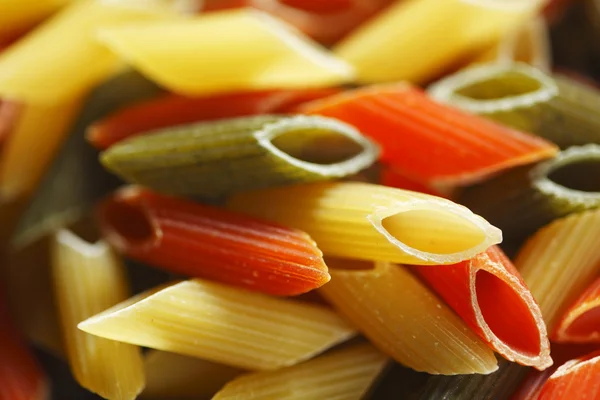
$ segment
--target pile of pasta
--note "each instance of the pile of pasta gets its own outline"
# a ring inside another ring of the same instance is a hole
[[[600,91],[589,78],[552,71],[548,25],[562,19],[571,5],[566,1],[450,0],[0,0],[0,201],[2,262],[0,269],[0,400],[77,399],[432,399],[600,399]],[[590,30],[600,29],[600,1],[587,1]]]

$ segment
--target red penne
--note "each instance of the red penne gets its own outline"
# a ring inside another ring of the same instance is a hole
[[[552,340],[558,342],[583,343],[593,342],[600,343],[600,277],[588,287],[588,288],[565,313],[557,325],[552,335]]]
[[[19,103],[0,99],[0,146],[10,134],[17,123],[22,107]]]
[[[532,370],[513,394],[510,400],[538,400],[541,390],[548,379],[554,372],[556,368],[552,367],[542,371],[536,371]]]
[[[382,160],[392,165],[404,175],[427,186],[444,188],[470,184],[483,179],[492,174],[511,167],[532,163],[555,155],[558,149],[555,145],[540,138],[511,129],[488,120],[436,102],[419,89],[402,83],[402,84],[376,86],[352,91],[308,103],[300,107],[300,111],[310,114],[318,114],[336,118],[355,126],[363,133],[381,144],[383,149]]]
[[[16,330],[12,325],[8,313],[3,304],[0,304],[0,400],[40,400],[48,398],[49,390],[46,379],[40,367]]]
[[[471,259],[457,264],[432,267],[413,266],[414,270],[425,281],[449,304],[477,334],[489,343],[492,348],[507,359],[525,365],[529,365],[542,370],[552,365],[549,343],[546,330],[539,307],[514,266],[498,246],[492,246],[485,252]]]
[[[288,296],[304,293],[323,285],[330,279],[322,254],[314,242],[306,233],[224,210],[157,194],[137,187],[129,187],[119,191],[103,203],[100,208],[100,227],[107,240],[116,248],[132,258],[175,273],[212,280],[273,295]]]
[[[191,98],[172,94],[168,94],[121,110],[94,124],[89,129],[87,135],[88,140],[96,147],[100,149],[106,149],[116,142],[135,135],[166,127],[194,122],[267,113],[279,113],[304,102],[328,96],[339,92],[339,89],[280,90],[237,93],[217,95],[208,97]]]
[[[339,40],[362,23],[393,2],[393,0],[286,0],[208,0],[203,11],[215,11],[232,8],[251,7],[259,9],[277,17],[295,27],[302,32],[313,39],[324,44],[331,45]]]
[[[600,399],[600,351],[575,359],[567,362],[558,368],[549,378],[543,386],[538,397],[539,400],[595,400]]]

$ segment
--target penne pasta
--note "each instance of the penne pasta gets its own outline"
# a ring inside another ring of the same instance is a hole
[[[598,318],[600,317],[600,279],[596,279],[567,310],[558,323],[552,337],[553,341],[560,342],[574,342],[579,343],[596,342],[600,342],[600,322]]]
[[[119,24],[162,17],[163,13],[153,12],[106,5],[93,1],[76,1],[31,34],[8,49],[0,55],[0,96],[34,104],[43,103],[50,105],[65,102],[85,94],[90,89],[113,73],[118,65],[118,59],[107,50],[95,42],[94,37],[97,28],[106,24]]]
[[[314,289],[326,283],[330,278],[320,250],[306,233],[216,208],[164,196],[136,187],[130,187],[121,190],[104,202],[100,209],[100,225],[106,239],[120,251],[133,258],[175,273],[208,279],[251,290],[279,296],[297,295]]]
[[[71,370],[79,384],[87,389],[108,399],[135,399],[144,387],[145,381],[141,352],[138,347],[94,336],[78,330],[78,323],[126,299],[128,291],[124,268],[105,242],[99,242],[92,244],[86,242],[69,231],[60,229],[54,236],[52,248],[52,264],[55,293],[57,300],[63,337]]]
[[[431,267],[419,266],[412,267],[421,278],[443,298],[450,307],[493,349],[506,359],[542,370],[552,365],[548,335],[539,307],[517,271],[506,255],[497,246],[492,246],[486,251],[469,260],[453,265]]]
[[[145,373],[147,381],[145,389],[141,395],[141,399],[154,400],[171,400],[175,399],[182,400],[187,399],[191,400],[212,398],[223,386],[241,373],[240,369],[200,359],[157,350],[150,350],[145,357]]]
[[[392,166],[388,165],[383,165],[381,169],[380,178],[380,182],[382,185],[401,189],[414,191],[441,197],[445,197],[440,193],[439,193],[434,189],[410,178],[405,175]]]
[[[595,111],[600,105],[600,92],[595,88],[564,76],[556,75],[552,77],[524,64],[509,64],[484,65],[463,70],[440,81],[430,88],[429,93],[437,100],[454,105],[467,111],[483,115],[515,128],[534,133],[555,143],[562,148],[590,143],[600,143],[600,118]]]
[[[280,116],[262,115],[262,116],[228,119],[169,128],[123,141],[103,152],[100,159],[106,168],[129,182],[140,184],[164,193],[210,199],[219,198],[239,191],[337,178],[354,174],[370,166],[376,159],[379,153],[378,148],[351,126],[330,118],[302,116],[286,118]]]
[[[516,166],[528,164],[551,157],[556,154],[557,148],[549,142],[496,124],[484,119],[438,103],[417,88],[402,83],[390,85],[369,87],[308,103],[301,107],[302,112],[336,118],[355,126],[367,136],[378,142],[382,147],[382,159],[408,177],[419,182],[437,189],[446,189],[473,183],[484,179],[495,173]]]
[[[71,1],[72,0],[23,0],[16,2],[13,0],[0,0],[0,44],[1,44],[23,33]]]
[[[0,400],[44,400],[49,398],[49,386],[43,371],[26,345],[20,336],[17,330],[12,327],[8,311],[3,303],[3,297],[0,301],[0,373]]]
[[[11,134],[22,111],[22,105],[17,102],[4,100],[0,99],[0,146],[2,146],[6,140]]]
[[[385,263],[378,263],[372,270],[342,270],[345,261],[340,260],[332,261],[334,269],[330,270],[332,281],[320,288],[320,293],[357,327],[375,346],[398,362],[418,371],[447,375],[480,373],[487,374],[497,369],[497,363],[492,351],[449,308],[403,267]]]
[[[101,337],[196,357],[244,369],[255,370],[270,370],[292,365],[308,359],[354,335],[355,331],[333,312],[324,307],[271,297],[201,280],[191,280],[160,287],[134,297],[79,324],[81,330]]]
[[[105,116],[118,108],[156,95],[161,92],[157,86],[134,72],[125,72],[116,76],[94,90],[85,103],[65,142],[52,164],[48,167],[34,196],[19,223],[12,239],[12,246],[16,248],[23,247],[48,234],[77,220],[108,192],[122,183],[105,171],[97,161],[98,154],[85,139],[85,131],[92,122]],[[30,136],[28,140],[23,139],[21,151],[37,147],[36,139]],[[52,119],[42,119],[37,121],[37,126],[46,122],[50,123]],[[30,158],[33,166],[37,159],[26,154],[22,156]],[[44,172],[44,168],[37,166],[36,171]],[[19,176],[10,176],[14,181]],[[40,138],[39,143],[44,143]]]
[[[555,372],[556,368],[549,368],[543,371],[530,371],[521,384],[513,394],[510,400],[538,400],[543,386],[549,377]]]
[[[470,258],[501,241],[501,232],[481,218],[463,207],[444,199],[419,193],[390,188],[372,184],[347,182],[343,183],[322,183],[280,188],[239,194],[230,199],[229,208],[305,231],[313,238],[325,255],[368,260],[375,260],[424,265],[451,264]]]
[[[540,400],[552,400],[571,399],[575,400],[592,399],[596,399],[600,397],[600,387],[598,379],[598,374],[600,374],[600,350],[582,357],[567,362],[556,370],[548,379],[542,388],[539,397]]]
[[[518,243],[533,233],[542,226],[557,218],[573,213],[600,206],[600,145],[590,144],[582,147],[572,147],[563,151],[555,158],[537,165],[530,169],[517,169],[481,184],[465,189],[458,197],[458,201],[482,216],[501,229],[508,239]]]
[[[204,0],[124,0],[97,0],[102,3],[112,5],[135,8],[156,10],[162,12],[173,12],[181,14],[194,14],[202,12]]]
[[[112,50],[155,81],[174,92],[189,95],[195,95],[240,90],[280,88],[295,88],[326,87],[348,82],[353,79],[353,69],[347,64],[335,58],[285,24],[257,10],[243,9],[208,14],[182,21],[166,21],[103,29],[100,34],[100,40]],[[213,38],[219,37],[219,45],[215,46]],[[190,57],[189,54],[202,54],[202,57]],[[191,40],[191,38],[206,38],[203,40]],[[236,51],[223,51],[232,48]],[[225,30],[229,35],[222,35]],[[246,45],[239,46],[240,41]]]
[[[275,371],[257,372],[241,376],[226,384],[212,399],[217,400],[237,399],[242,398],[246,400],[261,399],[299,400],[308,399],[338,399],[359,400],[377,377],[388,362],[388,358],[369,344],[359,344],[329,353],[303,363]]]
[[[404,80],[421,83],[434,78],[455,65],[463,59],[481,50],[494,43],[504,35],[534,15],[542,2],[538,0],[511,2],[495,0],[445,0],[442,5],[438,0],[409,0],[396,3],[375,18],[359,28],[334,48],[334,53],[351,64],[357,69],[358,79],[362,82],[380,82]]]
[[[600,210],[597,209],[576,214],[557,220],[541,229],[530,239],[520,251],[515,261],[516,266],[538,303],[547,326],[548,331],[553,332],[560,318],[586,287],[600,272]]]
[[[304,102],[338,93],[340,89],[326,88],[320,89],[278,90],[229,93],[204,97],[190,97],[168,94],[117,111],[106,118],[93,124],[87,131],[87,138],[96,148],[105,149],[118,142],[129,137],[155,130],[188,123],[259,114],[266,114],[283,111]]]

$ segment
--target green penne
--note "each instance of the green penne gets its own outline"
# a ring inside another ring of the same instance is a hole
[[[429,91],[434,98],[474,113],[483,115],[520,130],[534,133],[555,143],[562,148],[590,143],[600,143],[600,91],[566,77],[558,75],[551,77],[536,69],[524,64],[490,64],[464,70],[440,81],[432,86]]]
[[[518,243],[544,225],[557,218],[576,212],[599,207],[600,203],[600,145],[590,144],[584,146],[572,147],[559,153],[557,157],[534,166],[515,169],[483,183],[467,188],[459,195],[459,202],[485,218],[504,232],[504,237]]]
[[[77,220],[101,198],[119,185],[119,180],[105,171],[97,161],[97,151],[85,140],[85,131],[91,123],[104,117],[119,108],[156,95],[162,92],[157,86],[135,72],[125,72],[108,81],[94,90],[87,99],[84,106],[65,143],[43,179],[25,213],[20,220],[13,237],[13,247],[23,247],[48,233],[65,226]]]
[[[349,125],[333,119],[314,116],[296,116],[265,115],[230,119],[181,126],[155,131],[120,142],[102,153],[101,162],[111,171],[129,182],[140,184],[164,193],[201,198],[217,198],[240,191],[344,177],[359,172],[374,163],[379,153],[378,147]]]

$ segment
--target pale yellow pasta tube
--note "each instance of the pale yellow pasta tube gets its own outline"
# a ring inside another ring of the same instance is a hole
[[[516,258],[515,263],[532,294],[539,304],[543,316],[549,331],[552,331],[565,310],[578,298],[585,289],[600,273],[600,208],[573,215],[557,220],[539,230],[525,245]]]
[[[268,296],[202,280],[190,280],[159,288],[134,297],[79,324],[80,329],[98,336],[201,358],[245,369],[256,370],[267,370],[292,365],[312,357],[330,347],[347,339],[357,333],[343,320],[328,308]]]
[[[19,34],[31,27],[72,0],[0,0],[0,43],[5,39],[12,39],[14,35]]]
[[[421,83],[434,78],[466,57],[495,43],[505,34],[535,14],[540,5],[540,0],[406,0],[398,2],[375,18],[358,29],[334,48],[334,53],[357,68],[358,80],[362,82],[379,82],[405,80]]]
[[[359,344],[324,355],[304,363],[274,371],[260,372],[244,375],[233,380],[214,396],[212,400],[234,400],[238,399],[253,400],[273,399],[282,400],[329,399],[360,400],[386,365],[389,359],[369,344]]]
[[[78,323],[93,315],[106,309],[127,298],[127,285],[124,268],[108,245],[102,241],[91,245],[67,230],[61,230],[55,236],[52,251],[53,277],[61,324],[61,328],[69,362],[73,374],[81,386],[108,399],[122,400],[133,399],[142,391],[145,382],[141,350],[136,346],[97,337],[81,331],[77,327]]]
[[[23,197],[32,192],[50,164],[57,149],[63,141],[80,109],[81,103],[80,99],[71,99],[50,105],[27,104],[24,108],[15,128],[4,145],[2,157],[0,161],[0,197],[5,200],[11,200]]]
[[[174,399],[185,400],[207,399],[212,397],[228,382],[240,374],[243,370],[201,359],[158,350],[150,350],[145,357],[145,370],[147,382],[146,387],[141,395],[141,399],[152,400],[170,400]]]
[[[158,18],[166,14],[152,11],[105,5],[96,1],[83,0],[74,2],[23,39],[0,54],[0,97],[15,99],[28,103],[46,103],[51,105],[57,102],[64,102],[81,95],[114,72],[120,64],[119,59],[95,40],[96,30],[101,26]]]
[[[233,197],[228,205],[233,209],[303,230],[313,238],[325,255],[360,259],[388,261],[411,264],[451,264],[470,258],[501,241],[501,232],[486,221],[469,210],[448,200],[424,194],[365,183],[320,183],[242,193]]]
[[[338,270],[335,266],[344,267],[345,260],[329,260],[331,281],[319,289],[320,293],[354,324],[379,349],[392,357],[398,362],[418,371],[446,375],[480,373],[487,374],[497,370],[497,362],[493,352],[443,301],[438,298],[421,282],[402,266],[378,262],[373,270]]]
[[[353,69],[283,23],[261,12],[248,8],[244,9],[211,13],[182,21],[146,23],[102,30],[99,37],[107,46],[149,77],[173,91],[190,95],[198,95],[213,92],[239,90],[277,88],[299,88],[328,86],[347,82],[353,78]]]

